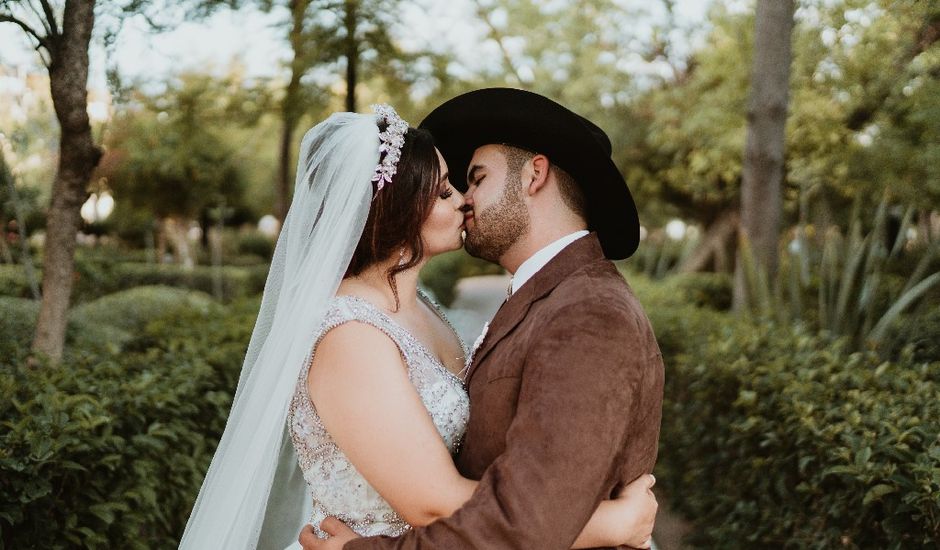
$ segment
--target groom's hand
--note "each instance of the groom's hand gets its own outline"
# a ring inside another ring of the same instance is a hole
[[[315,534],[311,525],[306,525],[302,530],[298,539],[304,550],[341,550],[345,543],[359,537],[356,533],[351,530],[346,524],[334,517],[327,517],[320,525],[321,530],[325,531],[331,537],[327,539],[319,539]]]

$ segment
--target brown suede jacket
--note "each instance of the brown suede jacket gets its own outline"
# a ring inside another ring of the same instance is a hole
[[[622,485],[653,469],[657,454],[665,368],[650,324],[640,304],[614,265],[604,257],[595,233],[568,245],[507,300],[496,314],[466,376],[472,410],[457,465],[463,476],[481,481],[471,499],[451,516],[412,530],[398,538],[370,537],[346,543],[345,550],[385,549],[434,550],[482,549],[560,550],[569,548],[601,501],[612,496]]]

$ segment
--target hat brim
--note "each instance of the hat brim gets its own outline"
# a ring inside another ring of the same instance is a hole
[[[579,184],[585,197],[589,230],[596,231],[606,257],[613,259],[625,259],[634,253],[639,243],[639,224],[636,206],[625,180],[611,158],[611,145],[605,133],[596,125],[548,98],[528,91],[506,88],[490,88],[473,91],[453,98],[432,111],[419,126],[430,131],[438,148],[447,162],[452,184],[463,192],[468,188],[466,177],[470,161],[476,149],[486,144],[506,144],[543,154],[554,164],[568,172]]]

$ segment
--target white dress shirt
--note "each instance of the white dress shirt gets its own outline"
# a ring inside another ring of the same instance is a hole
[[[522,263],[513,275],[511,280],[510,295],[515,293],[519,288],[533,276],[563,249],[576,240],[589,234],[588,230],[580,230],[563,237],[542,248]]]

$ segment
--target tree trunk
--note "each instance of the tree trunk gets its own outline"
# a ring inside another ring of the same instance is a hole
[[[55,38],[51,48],[49,69],[52,100],[61,129],[60,153],[47,220],[42,288],[42,300],[32,347],[34,351],[44,354],[56,362],[62,357],[69,304],[73,283],[74,257],[77,232],[81,225],[80,209],[88,195],[86,187],[101,156],[101,150],[93,142],[87,110],[88,52],[94,21],[94,0],[66,0],[64,9],[62,34]]]
[[[305,71],[305,65],[303,52],[304,46],[304,20],[310,0],[293,0],[290,4],[292,15],[292,25],[289,37],[292,51],[291,70],[291,77],[285,92],[281,110],[282,116],[282,127],[279,160],[279,176],[276,196],[275,215],[283,226],[290,205],[293,174],[293,165],[291,154],[293,143],[293,137],[302,107],[300,103],[301,80]]]
[[[703,237],[695,250],[678,268],[678,273],[687,273],[703,271],[711,264],[716,272],[731,272],[731,266],[728,253],[732,246],[739,222],[738,212],[734,210],[724,211],[707,229]]]
[[[7,244],[7,236],[6,232],[7,220],[0,218],[0,257],[2,257],[2,263],[14,264],[15,260]]]
[[[160,218],[155,225],[156,227],[156,258],[158,264],[166,264],[169,246],[167,222],[167,218]]]
[[[357,81],[358,47],[356,34],[357,28],[357,8],[358,0],[346,0],[345,20],[346,40],[346,82],[347,86],[346,103],[346,111],[351,112],[356,112],[356,87]]]
[[[291,197],[291,177],[293,172],[291,168],[292,164],[291,152],[294,132],[296,122],[289,118],[285,115],[282,121],[282,127],[279,160],[279,175],[275,209],[275,215],[283,226],[289,208]],[[285,102],[290,94],[285,95]]]
[[[766,270],[768,281],[773,281],[776,272],[782,201],[781,188],[784,175],[785,139],[791,57],[791,39],[794,11],[794,0],[757,0],[755,38],[750,94],[747,110],[747,132],[744,156],[741,198],[741,230],[745,243],[750,243],[758,269]],[[745,275],[739,252],[735,273],[734,306],[737,311],[747,305]]]
[[[175,263],[187,270],[192,270],[195,265],[189,243],[188,235],[189,221],[184,219],[173,217],[166,217],[163,224],[164,232],[174,253]]]

